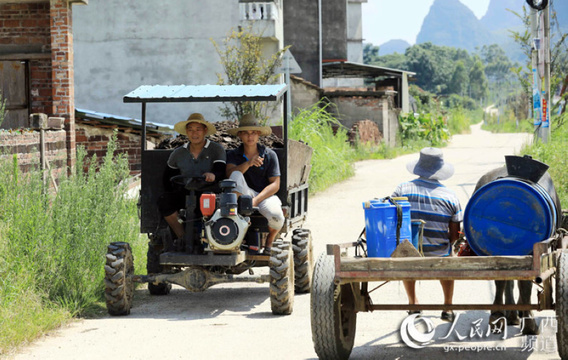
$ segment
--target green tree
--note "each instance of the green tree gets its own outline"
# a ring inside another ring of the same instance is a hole
[[[217,73],[218,80],[217,85],[233,84],[238,85],[270,84],[274,84],[280,75],[275,73],[282,60],[282,55],[290,46],[285,47],[267,58],[263,56],[262,38],[252,33],[250,27],[241,31],[232,30],[223,41],[223,46],[221,46],[212,39],[210,39],[220,57],[225,74]],[[229,120],[240,119],[244,114],[251,113],[264,122],[268,119],[267,110],[271,108],[266,103],[254,102],[232,102],[227,104],[221,109],[221,115]]]
[[[452,78],[448,87],[448,91],[451,93],[460,95],[461,96],[465,95],[468,85],[469,81],[469,77],[463,61],[459,60],[456,65]]]
[[[487,79],[485,75],[484,68],[482,63],[480,59],[477,59],[474,64],[469,73],[469,87],[470,97],[477,99],[482,99],[487,97],[488,90]]]
[[[364,64],[372,64],[377,61],[377,60],[379,53],[379,47],[369,43],[365,43],[367,44],[364,44],[363,53],[363,60]]]

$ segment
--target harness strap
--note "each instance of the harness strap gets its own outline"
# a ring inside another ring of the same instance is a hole
[[[384,200],[382,201],[387,200],[396,207],[397,215],[397,219],[396,240],[397,247],[400,243],[400,231],[402,224],[403,219],[403,215],[402,206],[394,199],[389,196],[382,199]]]

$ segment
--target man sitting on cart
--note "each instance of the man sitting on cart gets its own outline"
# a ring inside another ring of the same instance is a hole
[[[187,178],[203,177],[204,181],[212,185],[223,179],[225,175],[226,159],[226,152],[221,145],[211,141],[205,137],[216,133],[216,128],[204,119],[203,115],[199,113],[193,113],[184,121],[179,122],[174,125],[175,131],[183,135],[187,135],[189,142],[174,150],[169,157],[167,163],[170,169],[177,170]],[[185,207],[185,198],[188,192],[185,188],[163,194],[157,202],[161,213],[178,238],[183,239],[185,232],[184,226],[178,220],[178,210]]]
[[[459,238],[460,223],[463,219],[463,214],[459,200],[455,192],[442,185],[438,180],[445,180],[451,177],[454,172],[453,165],[444,162],[442,150],[430,147],[422,149],[418,160],[411,161],[407,165],[408,171],[420,177],[411,181],[402,183],[397,187],[392,195],[394,197],[407,197],[410,204],[412,220],[425,220],[423,235],[423,250],[424,256],[452,256],[452,243]],[[444,304],[452,304],[454,285],[454,280],[440,280],[444,295]],[[415,291],[415,281],[403,281],[411,305],[418,303]],[[444,310],[441,316],[442,320],[453,322],[455,316],[452,310]]]
[[[226,172],[228,177],[236,182],[235,193],[253,196],[253,207],[258,207],[259,211],[268,221],[268,236],[264,247],[263,254],[270,255],[272,244],[284,224],[284,218],[281,201],[276,194],[280,187],[280,168],[276,153],[271,149],[259,144],[259,137],[270,135],[272,131],[269,126],[260,126],[256,118],[251,114],[246,114],[240,120],[238,128],[228,129],[229,134],[238,136],[243,143],[236,149],[227,152],[227,163]]]

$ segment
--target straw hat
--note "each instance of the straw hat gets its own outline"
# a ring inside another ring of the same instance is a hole
[[[239,131],[259,131],[261,136],[266,136],[272,134],[272,129],[268,126],[261,126],[258,122],[254,115],[250,114],[245,114],[241,119],[238,127],[227,130],[230,135],[236,136]]]
[[[442,151],[437,148],[429,147],[421,149],[419,159],[409,162],[406,166],[408,171],[414,174],[428,179],[437,180],[444,180],[450,178],[454,172],[454,168],[452,164],[444,163]]]
[[[192,113],[187,120],[179,122],[174,125],[174,130],[179,133],[183,135],[187,135],[186,128],[187,124],[194,122],[205,125],[207,127],[207,131],[206,136],[215,134],[216,130],[215,126],[205,120],[202,114],[198,113]]]

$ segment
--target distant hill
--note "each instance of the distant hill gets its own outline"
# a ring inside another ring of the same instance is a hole
[[[399,39],[394,39],[396,40],[391,40],[379,46],[379,55],[381,56],[396,53],[404,54],[406,49],[411,46],[407,41]]]
[[[476,18],[472,11],[458,0],[435,0],[423,22],[421,29],[417,37],[417,43],[432,42],[433,44],[463,48],[473,53],[479,47],[496,43],[501,46],[513,61],[524,61],[524,56],[519,47],[511,38],[509,30],[519,31],[523,29],[522,21],[514,13],[523,14],[523,5],[528,12],[529,8],[523,0],[491,0],[486,14],[480,19]],[[556,12],[559,25],[564,32],[568,31],[568,0],[556,0],[552,2],[551,10]],[[380,51],[381,55],[385,54]]]
[[[469,51],[474,51],[476,47],[482,46],[490,39],[489,32],[481,23],[470,9],[458,0],[435,0],[423,22],[421,29],[417,37],[417,43],[431,42],[437,45],[442,45],[460,48],[463,48]]]

